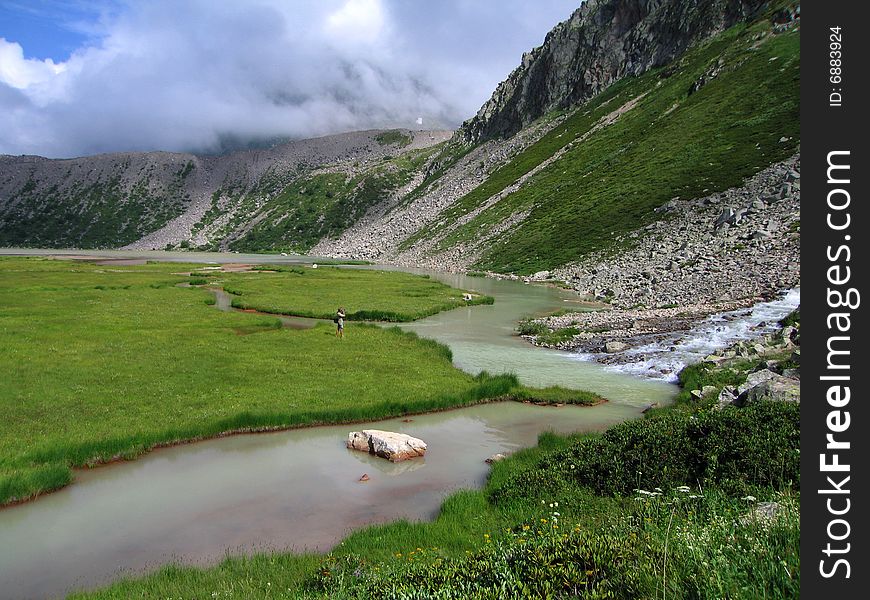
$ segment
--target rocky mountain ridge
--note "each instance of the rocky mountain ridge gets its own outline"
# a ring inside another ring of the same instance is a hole
[[[499,137],[508,137],[548,112],[569,107],[594,96],[613,83],[627,76],[637,76],[652,68],[664,65],[683,54],[688,47],[741,21],[753,18],[767,3],[762,0],[719,0],[704,2],[686,2],[682,0],[587,0],[571,16],[548,33],[543,44],[523,55],[521,64],[499,86],[474,117],[463,124],[459,135],[471,142]]]
[[[0,244],[12,246],[77,247],[120,247],[132,249],[164,249],[167,245],[189,247],[205,244],[217,246],[237,232],[234,227],[219,232],[217,225],[201,222],[209,208],[218,204],[224,226],[241,208],[245,213],[237,226],[241,227],[256,217],[256,205],[241,207],[240,198],[260,185],[264,177],[271,176],[283,184],[327,166],[350,177],[393,155],[424,149],[445,141],[453,132],[437,131],[373,130],[288,142],[269,149],[240,151],[216,156],[161,152],[108,154],[70,159],[49,159],[33,156],[0,156]]]

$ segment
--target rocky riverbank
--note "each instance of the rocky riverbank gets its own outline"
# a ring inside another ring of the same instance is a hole
[[[665,218],[633,233],[624,242],[631,248],[615,256],[593,256],[547,275],[566,282],[579,293],[606,300],[618,308],[677,306],[693,306],[726,302],[751,303],[755,297],[771,298],[779,292],[800,285],[800,155],[787,160],[773,165],[747,180],[742,186],[694,200],[674,199],[659,209],[665,213]]]
[[[672,308],[612,310],[565,314],[526,321],[520,324],[520,333],[534,344],[576,352],[578,358],[597,361],[611,368],[635,375],[673,381],[684,367],[723,352],[724,348],[739,343],[743,357],[757,351],[760,341],[780,330],[779,322],[800,305],[800,290],[795,288],[773,300],[754,303],[751,307],[741,308],[742,302],[711,303]]]

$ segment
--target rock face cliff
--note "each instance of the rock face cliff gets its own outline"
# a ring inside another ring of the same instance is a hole
[[[567,107],[592,97],[623,77],[641,74],[652,68],[664,65],[684,53],[689,46],[742,20],[751,19],[767,4],[761,0],[720,0],[693,2],[682,0],[587,0],[569,19],[556,26],[546,37],[543,45],[525,54],[520,65],[497,88],[475,117],[465,122],[460,131],[465,141],[472,142],[510,136],[549,111]]]

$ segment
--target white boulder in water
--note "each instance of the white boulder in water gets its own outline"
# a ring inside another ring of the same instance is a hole
[[[351,432],[348,437],[347,444],[348,448],[366,452],[389,460],[393,462],[398,462],[413,458],[424,456],[428,445],[420,439],[404,434],[379,430],[364,430],[356,432]]]

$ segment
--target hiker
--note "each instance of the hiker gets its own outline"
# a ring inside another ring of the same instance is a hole
[[[343,307],[340,307],[337,312],[334,321],[337,325],[336,336],[337,336],[343,339],[345,312]]]

